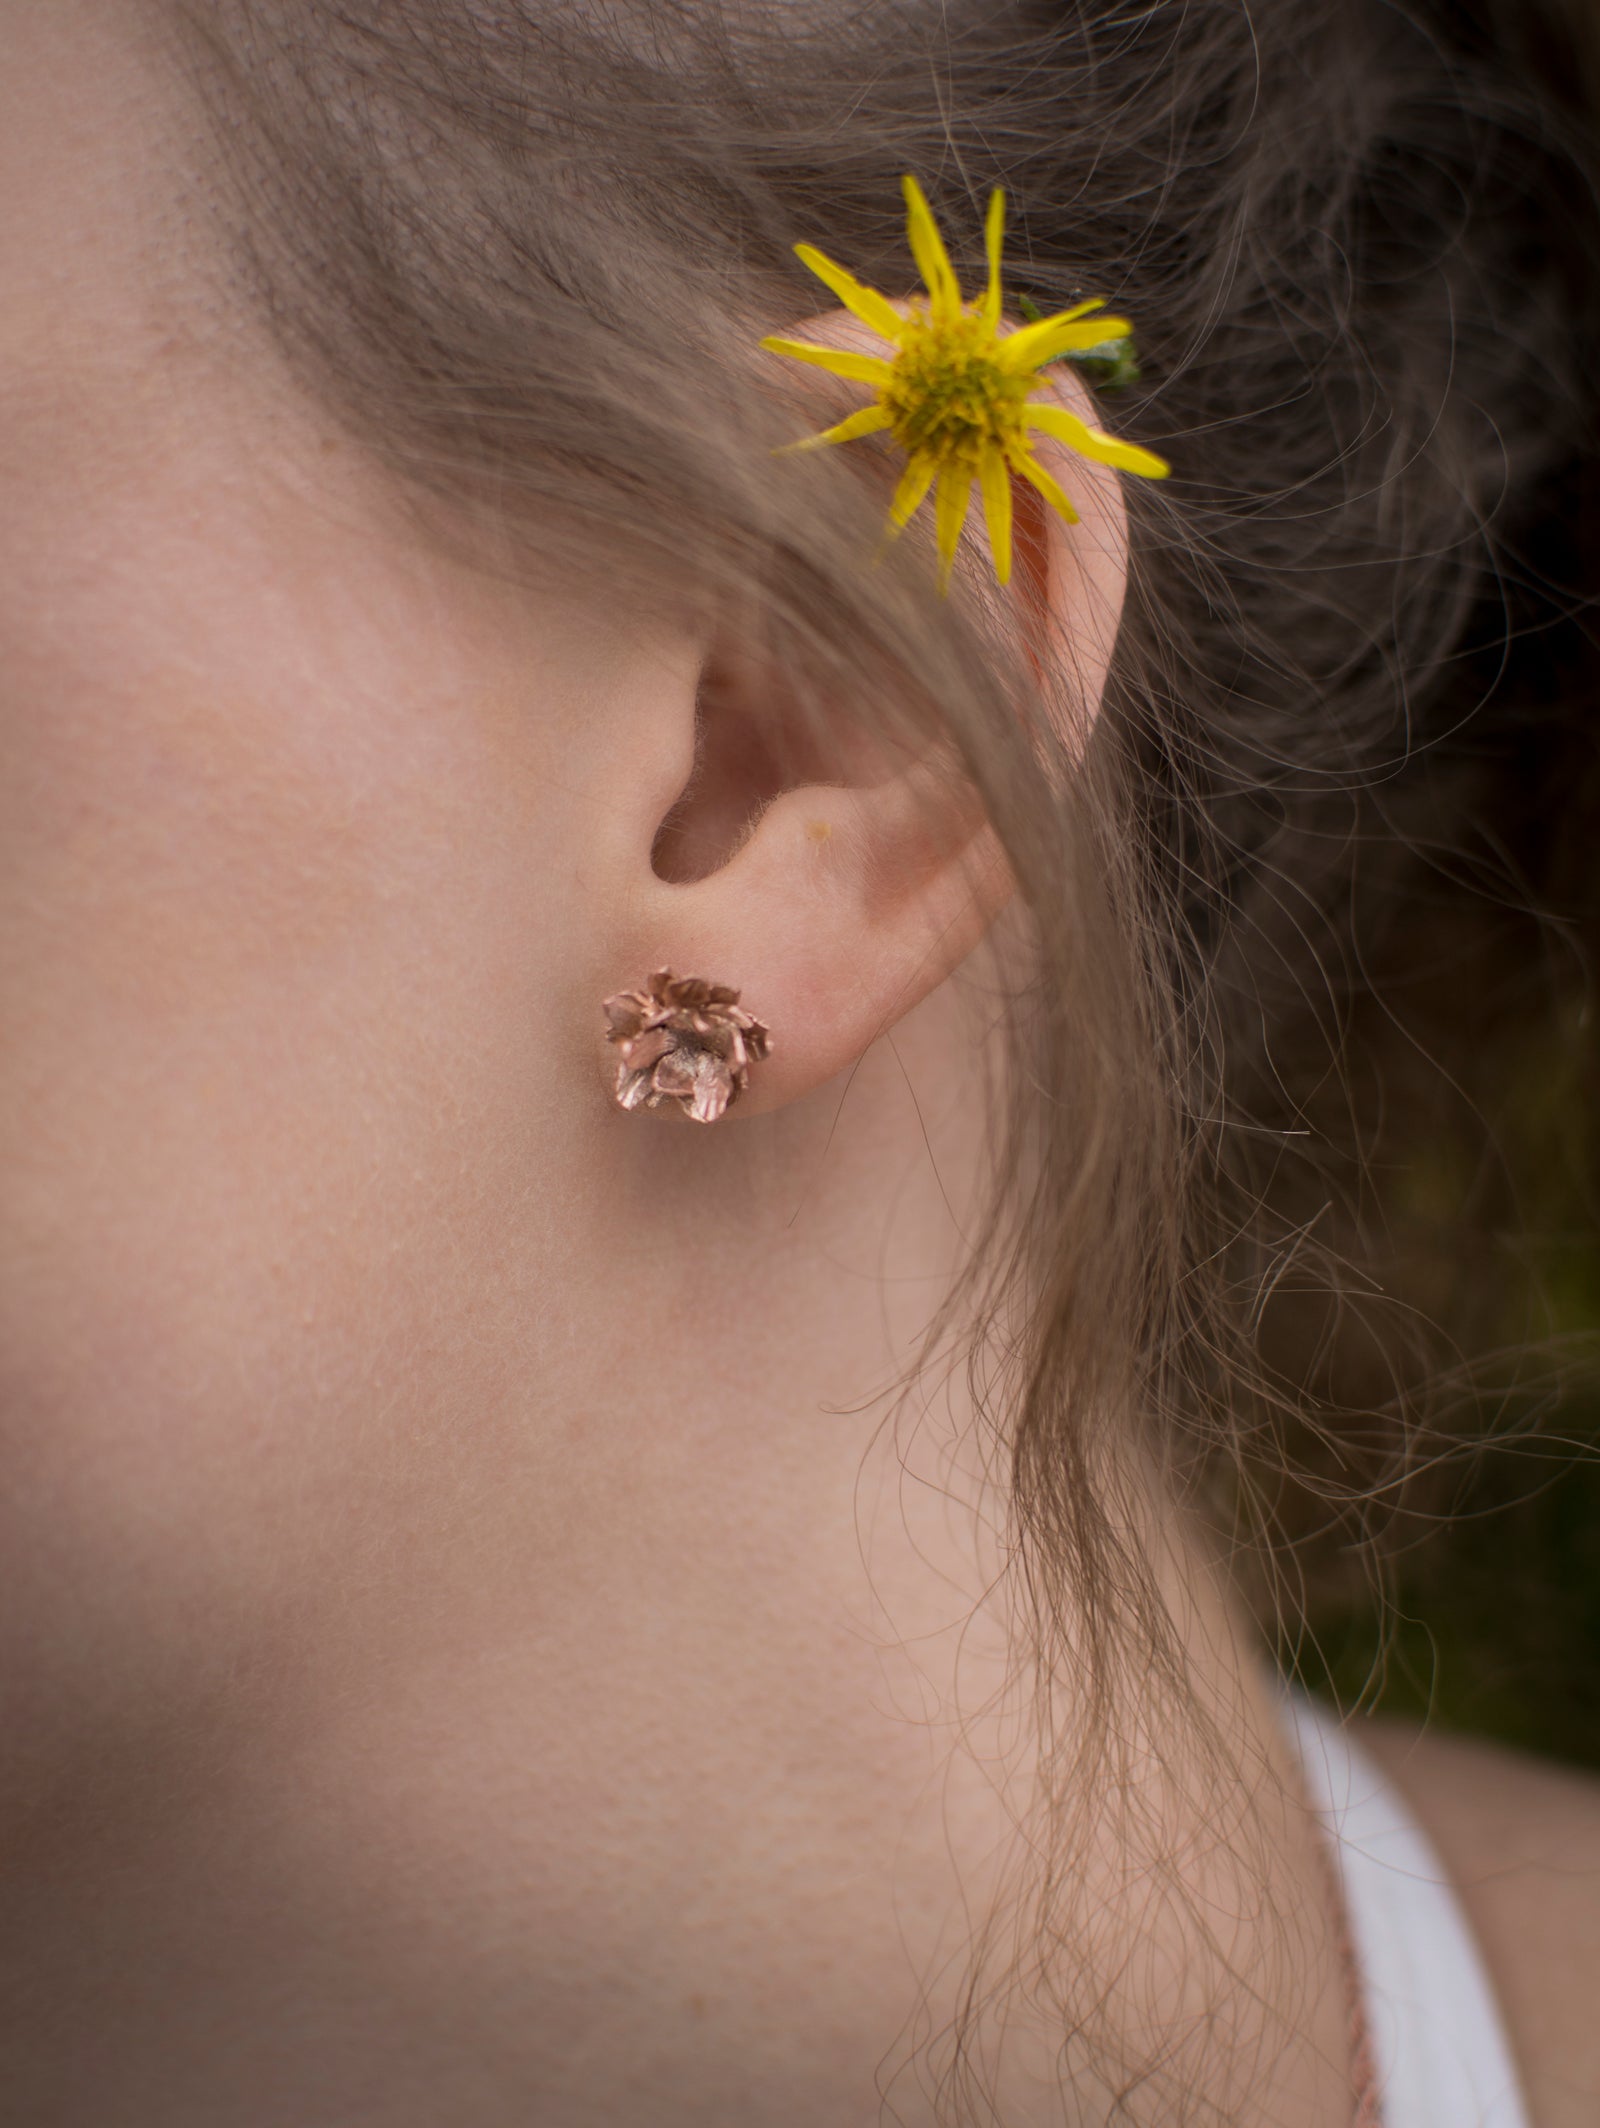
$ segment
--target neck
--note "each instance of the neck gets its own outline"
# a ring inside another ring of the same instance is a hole
[[[458,1335],[405,1358],[330,1519],[342,1548],[253,1617],[243,1660],[167,1732],[205,1739],[165,1781],[118,1780],[118,1868],[107,1869],[104,1796],[91,1786],[7,1933],[69,1971],[92,1906],[96,1942],[159,1946],[177,1974],[151,2058],[253,2061],[263,1994],[275,2002],[272,2101],[302,2119],[368,2103],[391,2120],[536,2115],[545,2128],[633,2118],[683,2124],[876,2120],[880,2082],[901,2120],[932,2119],[927,2089],[952,2070],[955,2035],[1008,2122],[1061,2117],[1040,2096],[1067,2065],[1079,2122],[1099,2120],[1158,2054],[1168,2065],[1117,2118],[1171,2120],[1174,2085],[1212,2096],[1193,2118],[1347,2128],[1339,1973],[1313,1846],[1283,1793],[1272,1718],[1204,1556],[1169,1516],[1152,1520],[1201,1698],[1235,1746],[1221,1774],[1125,1670],[1106,1724],[1117,1754],[1043,1810],[1031,1681],[1017,1658],[1004,1477],[957,1371],[894,1409],[892,1388],[959,1261],[983,1148],[948,1063],[972,1038],[948,986],[826,1100],[710,1131],[611,1115],[540,1150],[543,1192],[507,1187],[502,1240],[442,1302]],[[1027,1832],[1062,1842],[1057,1892],[1042,1902]],[[1071,1675],[1057,1680],[1059,1734],[1082,1733]],[[1039,1962],[1033,1935],[1045,1922],[1065,1931],[1065,1952]]]

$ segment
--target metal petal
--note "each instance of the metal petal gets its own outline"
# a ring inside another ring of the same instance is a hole
[[[650,1091],[651,1074],[647,1072],[633,1072],[623,1063],[618,1066],[614,1088],[614,1098],[624,1110],[632,1111],[644,1104]]]
[[[694,1120],[704,1123],[717,1121],[729,1105],[733,1091],[727,1072],[714,1060],[707,1058],[701,1061],[708,1067],[699,1074],[689,1112]]]
[[[629,1069],[646,1073],[677,1045],[670,1029],[658,1027],[643,1032],[620,1046]]]
[[[676,1048],[655,1066],[651,1079],[651,1091],[656,1096],[684,1101],[692,1098],[697,1081],[697,1059],[694,1053]]]

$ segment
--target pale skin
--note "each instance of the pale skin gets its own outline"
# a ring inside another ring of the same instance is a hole
[[[18,2117],[42,2124],[440,2123],[867,2128],[925,2000],[934,2029],[949,2016],[968,1933],[1009,1853],[1029,1755],[986,1704],[1012,1656],[980,1519],[997,1513],[959,1382],[885,1437],[885,1395],[952,1271],[983,1174],[968,1085],[987,935],[1008,920],[1006,871],[978,821],[957,809],[937,831],[904,775],[784,793],[730,863],[676,887],[651,870],[651,843],[690,760],[701,643],[685,630],[641,633],[485,571],[429,537],[330,418],[298,397],[212,275],[180,82],[117,5],[0,3],[0,1026],[0,1685],[0,2060]],[[1585,1982],[1600,1945],[1600,1803],[1586,1782],[1397,1732],[1384,1747],[1467,1890],[1545,2128],[1592,2122],[1600,2084]],[[1323,1896],[1264,1693],[1198,1545],[1173,1521],[1152,1536],[1178,1563],[1205,1689],[1235,1714],[1275,1910],[1299,1917],[1240,2123],[1345,2128],[1348,2066]],[[598,1000],[663,962],[743,984],[777,1044],[740,1113],[710,1130],[617,1113],[605,1094]],[[1115,476],[1072,462],[1084,522],[1051,549],[1051,622],[1103,668],[1120,602],[1124,531]],[[1017,2124],[1062,2118],[1042,2090],[1059,2035],[1023,2012],[996,2081]],[[900,2119],[931,2118],[910,2074],[892,2084]]]

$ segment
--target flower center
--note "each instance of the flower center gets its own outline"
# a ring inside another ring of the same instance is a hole
[[[903,327],[900,354],[880,394],[894,440],[911,456],[931,457],[937,466],[977,470],[985,454],[996,447],[1022,447],[1025,441],[1024,410],[1031,378],[1003,370],[993,358],[999,343],[995,332],[977,313],[967,312],[948,322],[918,312]]]

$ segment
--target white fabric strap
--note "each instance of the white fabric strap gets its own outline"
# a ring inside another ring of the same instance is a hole
[[[1285,1708],[1288,1729],[1298,1744],[1311,1799],[1332,1837],[1346,1901],[1351,1935],[1363,1978],[1384,2128],[1531,2128],[1501,2016],[1473,1936],[1433,1847],[1392,1785],[1334,1718],[1303,1695],[1294,1692]]]

